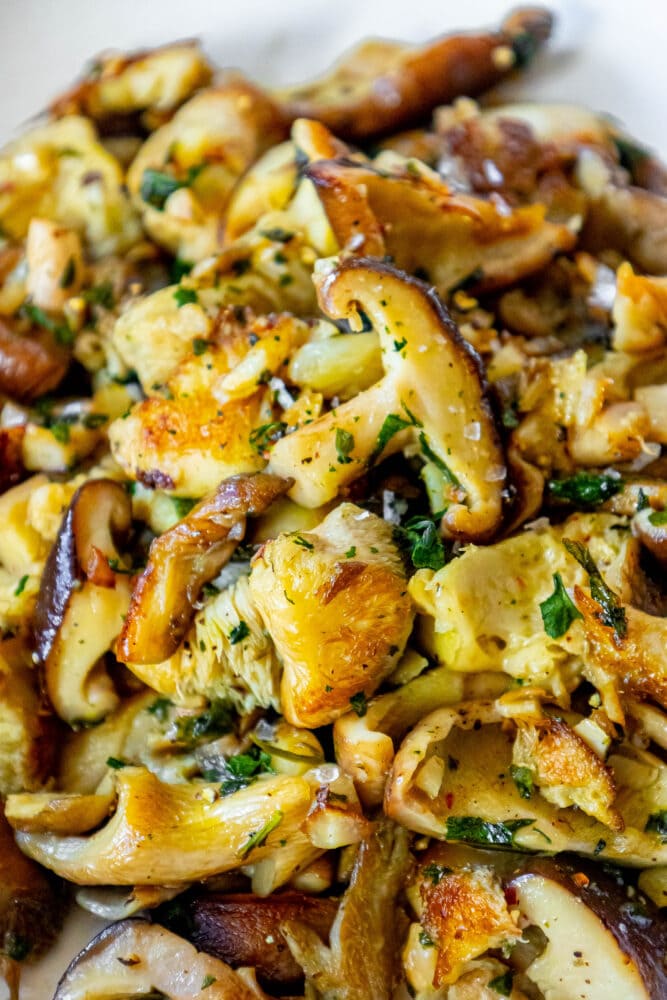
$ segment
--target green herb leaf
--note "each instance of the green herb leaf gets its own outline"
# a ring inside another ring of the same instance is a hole
[[[170,280],[172,284],[179,284],[182,278],[190,273],[194,265],[192,262],[177,257],[171,262],[170,273]]]
[[[169,710],[173,704],[169,698],[163,697],[158,698],[146,709],[148,713],[153,715],[161,722],[165,722],[169,714]]]
[[[563,543],[568,552],[579,562],[589,576],[589,581],[592,597],[603,608],[599,618],[602,624],[613,629],[618,638],[624,637],[627,632],[627,624],[625,610],[618,597],[607,585],[601,575],[588,549],[582,543],[564,538]]]
[[[292,539],[295,544],[308,550],[314,550],[314,544],[304,538],[300,535],[297,535]]]
[[[508,970],[507,972],[489,981],[488,987],[503,996],[508,997],[511,995],[513,986],[513,973]]]
[[[280,824],[283,818],[283,812],[278,808],[263,827],[251,835],[245,845],[241,848],[240,855],[244,859],[254,848],[262,846],[266,841],[268,837]]]
[[[648,515],[648,519],[650,523],[654,526],[662,526],[667,524],[667,509],[659,511],[654,511]]]
[[[650,815],[645,826],[645,832],[657,833],[660,836],[662,843],[667,843],[667,809],[656,812]]]
[[[565,634],[573,622],[578,619],[584,618],[569,596],[565,588],[560,573],[553,574],[554,592],[539,605],[545,631],[549,637],[556,639]]]
[[[637,497],[636,512],[638,512],[649,507],[650,507],[650,502],[643,488],[641,486],[638,491]]]
[[[73,344],[74,339],[74,334],[66,321],[59,322],[49,315],[41,308],[31,303],[24,303],[21,309],[22,314],[26,317],[33,323],[42,328],[47,330],[53,334],[57,342],[65,346]]]
[[[108,414],[98,413],[87,413],[82,419],[82,423],[85,428],[95,430],[93,429],[98,429],[108,422],[109,418]]]
[[[428,568],[436,571],[446,564],[446,556],[444,546],[437,526],[435,522],[439,522],[442,514],[436,514],[433,519],[425,517],[415,517],[409,520],[405,525],[396,527],[394,531],[394,539],[407,551],[415,569]]]
[[[223,796],[231,794],[253,783],[261,773],[275,773],[271,763],[271,756],[258,747],[253,745],[247,753],[238,754],[231,757],[225,762],[221,772],[205,772],[204,777],[214,780],[223,779],[219,790]]]
[[[18,962],[22,961],[29,955],[32,950],[32,944],[27,938],[10,930],[6,932],[4,939],[4,951],[8,958]]]
[[[121,769],[127,766],[127,762],[121,759],[111,756],[106,759],[107,766],[112,768],[116,770]]]
[[[354,447],[354,437],[350,432],[342,428],[337,428],[335,435],[335,445],[339,464],[349,464],[352,460],[349,456]]]
[[[400,353],[406,347],[408,342],[405,337],[400,340],[393,340],[393,348],[395,352]]]
[[[605,501],[622,490],[624,481],[619,477],[602,474],[596,474],[583,471],[578,471],[575,475],[562,479],[549,481],[548,487],[550,495],[556,499],[570,502],[580,507],[593,507]]]
[[[530,768],[515,765],[511,765],[510,773],[522,799],[530,799],[534,788],[534,784],[533,773]]]
[[[208,988],[212,985],[217,982],[217,978],[211,974],[207,974],[202,981],[201,988],[202,991]]]
[[[284,229],[281,227],[274,227],[260,231],[260,235],[272,241],[285,243],[290,241],[294,237],[294,233]]]
[[[67,444],[70,440],[70,424],[63,420],[55,420],[49,424],[49,429],[57,441],[62,444]]]
[[[390,440],[399,432],[414,425],[411,420],[407,420],[395,413],[390,413],[385,418],[379,433],[376,444],[369,461],[371,465],[381,454]]]
[[[232,628],[229,634],[229,640],[231,645],[235,645],[239,643],[250,635],[250,630],[247,624],[244,620],[240,620],[238,624]]]
[[[114,309],[115,301],[112,282],[106,281],[82,291],[81,295],[84,300],[90,304],[99,305],[108,310]]]
[[[509,820],[505,822],[487,822],[479,817],[471,816],[455,817],[451,816],[447,818],[446,829],[446,839],[451,840],[457,840],[466,842],[471,844],[501,846],[513,846],[515,835],[519,830],[534,823],[533,819],[525,819]]]
[[[366,715],[367,709],[367,700],[365,692],[361,691],[350,697],[350,703],[352,708],[357,715],[357,716],[362,717]]]
[[[453,472],[449,468],[445,462],[436,454],[430,446],[424,433],[422,431],[419,436],[419,441],[423,455],[437,467],[443,474],[448,483],[453,486],[461,486],[460,482]]]
[[[29,579],[29,575],[27,574],[21,577],[14,591],[14,596],[20,596],[23,592]]]
[[[170,497],[171,501],[175,511],[176,516],[180,520],[187,516],[197,503],[198,502],[195,498],[179,497]]]
[[[352,546],[345,552],[345,557],[348,559],[354,558],[356,554],[356,546]]]
[[[197,716],[188,716],[179,718],[175,724],[177,740],[187,745],[193,745],[204,737],[213,737],[223,735],[233,729],[234,711],[229,702],[223,699],[214,699],[206,710]]]
[[[195,289],[180,286],[174,291],[173,296],[177,304],[178,308],[180,308],[186,304],[198,303],[198,296]]]
[[[59,287],[62,289],[68,289],[73,283],[76,276],[76,264],[74,258],[70,257],[64,269],[59,282]]]
[[[426,930],[422,929],[419,933],[418,938],[419,942],[422,947],[428,948],[435,947],[435,943]]]
[[[254,429],[249,436],[249,442],[258,452],[262,453],[271,445],[284,436],[287,425],[284,421],[274,421]]]
[[[200,356],[207,352],[210,346],[208,341],[202,338],[194,338],[192,342],[193,352],[196,356]]]
[[[170,174],[148,167],[143,173],[140,188],[140,195],[143,201],[162,211],[169,196],[185,184]]]
[[[430,880],[433,885],[438,885],[444,876],[451,873],[452,869],[446,866],[445,866],[432,862],[422,868],[422,873],[424,877]]]
[[[619,158],[620,164],[632,174],[637,167],[651,155],[648,150],[626,137],[616,136],[612,140],[617,150]]]

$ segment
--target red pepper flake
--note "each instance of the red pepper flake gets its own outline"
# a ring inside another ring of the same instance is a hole
[[[580,888],[584,888],[588,886],[591,880],[583,873],[579,872],[573,875],[572,878],[573,882]]]
[[[514,886],[508,886],[504,891],[505,898],[508,906],[513,906],[517,905],[518,901],[518,897],[516,889]]]
[[[445,798],[447,808],[450,809],[452,808],[454,800],[454,796],[452,792],[447,792]]]

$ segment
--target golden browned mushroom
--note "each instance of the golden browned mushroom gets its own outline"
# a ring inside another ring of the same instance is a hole
[[[432,510],[443,511],[442,531],[460,538],[486,539],[497,529],[502,513],[502,492],[507,470],[482,377],[478,357],[461,336],[433,289],[387,265],[361,258],[350,258],[341,263],[326,261],[315,276],[320,304],[327,316],[357,323],[360,308],[371,320],[380,337],[385,377],[371,388],[277,442],[272,450],[269,468],[278,475],[291,475],[295,482],[289,495],[307,508],[321,506],[365,472],[372,462],[399,451],[411,442],[427,461]]]
[[[16,839],[23,852],[67,880],[83,885],[171,885],[203,879],[215,874],[256,864],[282,852],[290,853],[290,842],[296,839],[313,799],[313,787],[303,776],[264,775],[252,785],[226,796],[219,796],[219,784],[199,782],[175,784],[163,782],[143,767],[127,766],[115,771],[118,799],[116,810],[106,824],[89,836],[63,836],[50,832],[17,832]],[[293,869],[285,872],[283,882],[293,875]]]
[[[161,926],[139,919],[127,919],[108,927],[92,940],[71,963],[57,987],[53,1000],[116,1000],[120,998],[142,998],[159,997],[165,1000],[189,1000],[201,996],[209,1000],[268,1000],[265,994],[250,985],[222,961],[197,950],[194,946]]]
[[[116,646],[116,655],[133,669],[136,665],[160,663],[175,652],[195,613],[194,605],[203,585],[213,579],[227,562],[244,536],[247,515],[262,513],[290,487],[292,481],[262,473],[254,475],[238,475],[225,480],[214,493],[197,504],[184,519],[154,541],[151,546],[148,564],[135,585],[129,610]]]
[[[65,347],[56,343],[54,336],[46,330],[35,330],[25,334],[18,334],[7,319],[0,319],[0,392],[22,402],[27,402],[54,389],[62,381],[69,364],[69,353]]]
[[[115,539],[126,535],[131,525],[131,507],[129,496],[120,484],[111,480],[100,479],[87,481],[74,494],[44,568],[34,618],[34,632],[37,660],[43,669],[49,698],[60,717],[69,722],[99,720],[117,704],[117,696],[101,660],[120,630],[130,597],[128,576],[116,572],[120,558]]]
[[[437,104],[449,102],[461,94],[474,96],[494,85],[515,68],[526,63],[549,36],[552,28],[552,16],[543,8],[523,8],[512,13],[495,32],[446,36],[419,46],[379,40],[366,41],[342,59],[328,75],[312,82],[275,91],[274,96],[289,116],[315,118],[325,123],[336,134],[356,141],[404,127],[424,119]]]
[[[667,567],[667,516],[663,517],[660,511],[659,516],[650,508],[645,508],[637,513],[633,520],[633,530],[643,545],[647,548],[663,567]]]
[[[403,161],[386,169],[344,160],[320,160],[307,167],[304,174],[315,184],[340,247],[369,256],[391,256],[398,267],[411,273],[425,273],[443,296],[463,281],[476,289],[492,289],[510,284],[546,266],[557,253],[572,249],[576,242],[576,232],[568,226],[547,221],[542,203],[502,210],[492,201],[452,191],[436,173],[414,161]]]
[[[609,181],[600,188],[592,190],[582,238],[583,245],[595,251],[609,249],[617,250],[642,269],[656,275],[667,275],[667,197],[634,186],[622,187]]]
[[[317,992],[327,1000],[389,1000],[399,980],[398,960],[401,923],[401,913],[397,900],[411,862],[406,831],[386,820],[381,820],[370,837],[361,844],[349,886],[344,895],[330,933],[330,946],[325,945],[316,931],[297,920],[286,920],[281,929],[294,957],[305,971],[307,983],[316,984]]]
[[[326,941],[338,909],[338,900],[330,897],[320,898],[289,890],[265,898],[250,894],[230,894],[199,892],[179,900],[178,906],[166,908],[168,927],[191,941],[197,948],[226,962],[233,967],[253,966],[262,981],[294,986],[303,978],[302,970],[290,953],[279,926],[287,921],[298,921],[310,927]]]
[[[135,113],[149,110],[158,116],[167,114],[175,109],[197,89],[209,83],[212,72],[196,40],[186,40],[151,49],[129,53],[107,52],[98,57],[88,74],[51,104],[50,113],[57,118],[66,115],[85,115],[105,125],[124,120]]]

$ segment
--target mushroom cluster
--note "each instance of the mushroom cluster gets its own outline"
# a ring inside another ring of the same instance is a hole
[[[491,101],[488,89],[530,63],[552,31],[551,13],[531,7],[512,12],[496,30],[449,35],[418,45],[368,40],[313,82],[269,90],[235,72],[217,73],[194,41],[133,53],[109,53],[51,106],[48,119],[0,151],[0,968],[16,1000],[21,969],[35,981],[69,904],[108,923],[77,956],[64,955],[53,1000],[275,1000],[656,1000],[667,996],[667,485],[667,168],[610,120],[578,107]]]

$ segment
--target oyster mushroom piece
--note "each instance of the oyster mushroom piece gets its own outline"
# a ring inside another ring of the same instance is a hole
[[[497,31],[477,34],[461,34],[443,37],[419,46],[375,39],[364,42],[341,60],[328,75],[312,82],[274,91],[273,95],[290,117],[314,118],[326,124],[336,135],[355,140],[406,127],[423,119],[437,104],[448,103],[461,94],[474,96],[494,85],[516,67],[524,64],[549,37],[553,18],[544,8],[522,8],[509,15]]]
[[[167,1000],[190,1000],[201,995],[208,1000],[256,1000],[265,995],[249,986],[224,962],[198,951],[193,945],[162,927],[140,919],[127,919],[105,929],[88,944],[73,961],[58,984],[53,1000],[114,1000],[119,997],[163,997]]]
[[[505,460],[485,388],[478,355],[463,339],[433,289],[387,265],[361,258],[349,258],[341,263],[325,261],[315,276],[321,308],[329,317],[359,323],[359,309],[369,316],[380,337],[385,377],[364,392],[277,442],[272,450],[269,467],[274,474],[294,477],[289,496],[307,508],[324,505],[367,470],[368,465],[411,444],[418,445],[436,484],[431,491],[433,510],[445,510],[441,524],[442,533],[469,540],[484,540],[495,532],[502,517],[502,492],[506,473]]]
[[[115,571],[120,558],[115,539],[127,535],[131,524],[131,505],[128,495],[119,483],[105,478],[86,482],[74,494],[49,555],[43,572],[34,617],[34,634],[37,659],[43,670],[48,694],[57,713],[67,722],[96,722],[114,708],[118,699],[112,683],[100,659],[109,649],[120,630],[130,597],[130,587],[127,576]]]
[[[329,723],[351,707],[363,712],[365,700],[393,669],[407,641],[414,618],[401,556],[392,538],[392,527],[376,516],[346,502],[327,515],[318,528],[308,532],[285,533],[266,543],[253,561],[249,592],[263,619],[282,662],[281,701],[283,715],[292,724],[312,728]]]
[[[195,603],[203,585],[213,579],[227,562],[244,536],[247,515],[262,513],[290,487],[292,481],[263,473],[252,475],[238,475],[223,481],[215,493],[199,502],[183,520],[152,542],[147,565],[134,587],[129,609],[116,645],[116,655],[129,666],[160,663],[175,652],[195,614]]]
[[[649,550],[656,559],[663,567],[667,567],[667,521],[655,517],[655,513],[649,507],[637,512],[632,521],[633,531],[645,548]]]
[[[259,862],[288,848],[290,840],[296,837],[311,805],[313,790],[306,778],[293,776],[267,776],[230,795],[219,797],[219,785],[200,782],[173,784],[163,782],[145,768],[127,765],[116,772],[118,802],[114,813],[105,825],[89,836],[60,836],[53,833],[17,832],[17,843],[24,853],[61,876],[80,885],[173,885],[197,880]]]

